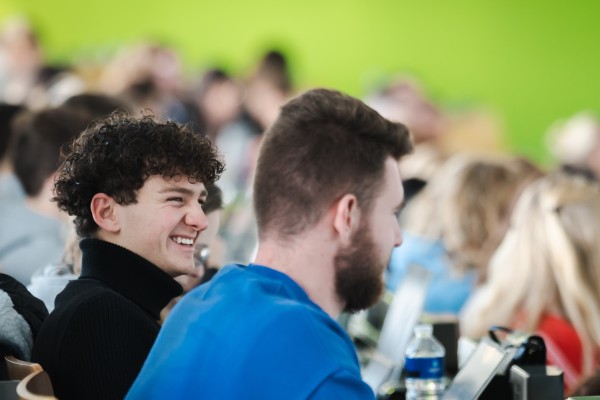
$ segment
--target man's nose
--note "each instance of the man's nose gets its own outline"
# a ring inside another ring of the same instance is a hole
[[[185,223],[190,226],[195,227],[193,228],[199,232],[205,230],[208,226],[208,221],[206,216],[200,204],[196,205],[186,214]]]

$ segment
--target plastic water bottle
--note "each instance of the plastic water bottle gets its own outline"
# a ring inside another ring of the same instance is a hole
[[[432,335],[433,329],[432,325],[427,324],[417,325],[414,329],[414,336],[409,343],[406,352],[404,370],[405,374],[406,394],[406,400],[433,400],[441,398],[444,388],[444,365],[445,349]]]

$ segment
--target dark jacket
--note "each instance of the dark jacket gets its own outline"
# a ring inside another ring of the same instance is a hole
[[[80,244],[83,255],[82,273],[79,279],[69,283],[56,299],[56,307],[42,326],[33,348],[33,360],[40,363],[49,374],[57,397],[64,400],[75,399],[122,399],[137,375],[159,331],[159,313],[173,297],[181,294],[182,288],[176,281],[152,263],[122,247],[96,239],[85,239]]]
[[[10,276],[0,273],[0,380],[7,379],[6,367],[4,361],[4,355],[12,355],[23,360],[30,360],[33,342],[44,319],[48,316],[48,312],[43,302],[32,295],[25,286]]]

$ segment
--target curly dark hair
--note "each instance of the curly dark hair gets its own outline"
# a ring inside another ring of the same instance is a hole
[[[56,177],[54,198],[60,209],[75,217],[75,225],[77,233],[81,238],[93,236],[98,228],[92,216],[90,206],[93,196],[98,193],[104,193],[114,198],[117,203],[124,205],[136,203],[137,192],[150,176],[160,175],[167,179],[179,176],[185,176],[192,182],[214,183],[224,170],[224,165],[216,149],[212,145],[209,139],[194,132],[186,126],[171,122],[159,122],[152,116],[132,117],[123,112],[116,112],[94,123],[62,151],[62,161]]]

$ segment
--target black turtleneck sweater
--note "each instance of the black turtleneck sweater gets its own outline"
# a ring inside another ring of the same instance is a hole
[[[137,376],[154,342],[159,330],[160,311],[173,298],[182,293],[181,285],[152,263],[122,247],[96,239],[84,239],[80,244],[83,255],[82,273],[78,279],[69,283],[56,299],[54,310],[42,325],[34,345],[32,359],[40,364],[49,373],[56,396],[63,400],[122,399]]]

